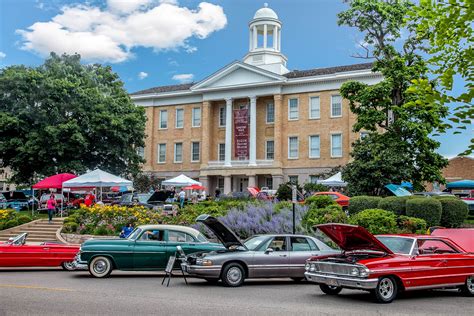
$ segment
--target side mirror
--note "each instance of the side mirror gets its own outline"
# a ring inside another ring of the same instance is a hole
[[[265,254],[269,254],[274,252],[275,251],[271,248],[267,248],[265,252]]]

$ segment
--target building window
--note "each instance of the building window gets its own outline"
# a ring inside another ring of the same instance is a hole
[[[167,129],[168,117],[168,111],[166,110],[160,110],[160,121],[159,128],[162,129]]]
[[[201,125],[201,108],[193,108],[192,111],[192,127],[200,127]]]
[[[267,141],[266,142],[266,151],[265,156],[267,160],[273,160],[274,158],[274,142],[273,140],[269,140]]]
[[[224,179],[223,177],[219,177],[217,183],[217,187],[221,192],[222,193],[224,189]]]
[[[291,159],[297,159],[298,157],[298,137],[289,137],[288,140],[288,158]]]
[[[219,126],[221,127],[225,127],[226,123],[226,110],[225,106],[221,106],[220,108],[219,106]]]
[[[274,188],[273,187],[273,178],[271,177],[267,177],[266,179],[265,177],[265,181],[266,187],[268,187],[270,189]]]
[[[293,176],[288,176],[288,181],[293,184],[298,184],[298,176],[296,175],[291,175]]]
[[[143,159],[145,157],[144,148],[145,147],[138,147],[137,150],[137,154]]]
[[[158,163],[165,163],[166,161],[166,144],[159,144],[158,147]]]
[[[200,143],[198,142],[192,142],[191,145],[191,160],[192,162],[196,162],[200,160]]]
[[[175,163],[179,163],[182,162],[182,152],[183,144],[181,143],[175,143],[174,147],[174,161]]]
[[[224,161],[225,159],[225,144],[223,143],[219,144],[218,145],[218,160],[220,161]]]
[[[313,136],[309,136],[309,158],[320,158],[320,139],[319,135],[311,135]]]
[[[274,123],[274,118],[275,112],[274,103],[267,103],[266,108],[266,123]]]
[[[318,97],[310,97],[309,107],[309,119],[319,119],[320,117],[320,98]]]
[[[331,97],[331,117],[341,117],[342,115],[342,97],[339,95],[334,95],[332,96]]]
[[[362,139],[368,136],[369,134],[369,132],[360,132],[360,139]]]
[[[331,157],[342,157],[342,134],[332,134],[331,137]]]
[[[319,179],[319,177],[314,175],[310,175],[309,179],[310,181],[310,183],[312,183],[316,184]]]
[[[291,120],[298,120],[299,116],[298,101],[298,99],[297,98],[293,98],[288,100],[288,119]]]
[[[184,124],[184,109],[176,109],[176,123],[175,127],[178,128],[183,128]]]

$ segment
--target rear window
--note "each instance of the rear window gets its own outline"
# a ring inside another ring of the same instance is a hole
[[[26,195],[22,192],[16,191],[12,192],[4,192],[2,193],[6,200],[27,200],[27,199]]]

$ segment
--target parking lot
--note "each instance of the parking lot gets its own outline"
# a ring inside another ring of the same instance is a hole
[[[296,284],[289,279],[267,280],[249,280],[240,288],[226,288],[220,285],[210,285],[205,280],[190,279],[187,286],[181,277],[172,278],[169,288],[161,285],[162,274],[154,272],[132,272],[114,271],[109,279],[92,279],[87,271],[75,272],[66,272],[56,269],[45,268],[26,270],[0,270],[0,315],[82,315],[86,314],[107,315],[236,315],[288,315],[292,314],[315,315],[474,315],[474,306],[472,298],[460,297],[456,291],[427,291],[406,293],[392,303],[384,305],[373,303],[371,296],[364,292],[343,290],[339,296],[328,296],[322,293],[317,286],[307,283]]]

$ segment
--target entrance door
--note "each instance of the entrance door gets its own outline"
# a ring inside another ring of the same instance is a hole
[[[247,191],[248,183],[248,178],[240,178],[239,181],[239,186],[238,188],[239,192],[245,192]]]

